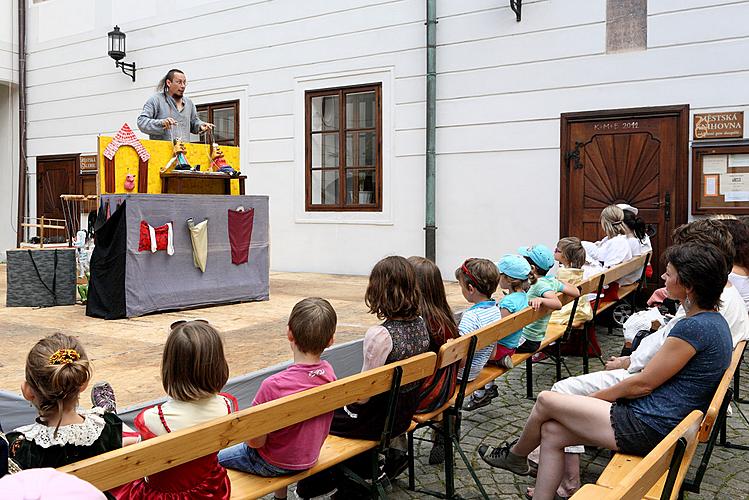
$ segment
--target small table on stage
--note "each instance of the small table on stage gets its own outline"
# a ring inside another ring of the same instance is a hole
[[[221,172],[172,171],[168,173],[161,173],[162,187],[161,194],[231,194],[231,180],[236,178],[239,182],[239,195],[245,195],[245,183],[246,175],[241,175],[237,177],[232,177],[228,174]]]

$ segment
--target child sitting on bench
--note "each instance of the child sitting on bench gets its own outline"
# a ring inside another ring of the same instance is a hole
[[[502,318],[522,310],[528,307],[527,290],[529,286],[529,276],[531,272],[530,266],[524,258],[518,255],[507,254],[497,263],[500,273],[499,287],[510,292],[500,300],[498,305]],[[495,344],[494,351],[490,356],[489,363],[509,369],[513,368],[512,357],[520,341],[522,334],[522,328],[500,340]],[[493,398],[499,395],[495,380],[484,386],[485,397]],[[474,402],[478,401],[474,394]]]
[[[560,265],[556,276],[557,280],[576,285],[603,271],[599,263],[594,261],[589,261],[579,238],[573,237],[567,237],[559,240],[555,249],[554,258]],[[579,300],[573,321],[574,324],[581,324],[592,319],[592,309],[588,300]],[[553,312],[549,322],[556,324],[567,324],[574,303],[569,303],[560,310]],[[595,294],[591,294],[590,300],[595,300]]]
[[[22,385],[22,394],[37,410],[39,416],[35,423],[21,427],[8,434],[9,448],[9,457],[23,469],[59,467],[122,447],[122,422],[117,415],[100,407],[84,410],[78,407],[80,393],[86,389],[91,376],[90,362],[82,345],[77,338],[59,332],[38,341],[28,354],[25,367],[26,379]]]
[[[307,298],[295,304],[288,321],[287,336],[295,363],[284,370],[269,377],[263,381],[253,401],[253,406],[278,399],[282,397],[337,380],[332,367],[327,361],[320,360],[321,353],[333,343],[337,320],[336,312],[327,300],[320,298]],[[218,456],[220,464],[226,467],[265,477],[275,477],[294,473],[311,468],[317,462],[321,448],[329,432],[333,416],[331,412],[249,440],[220,451]],[[286,487],[275,491],[274,498],[284,500],[287,496]]]
[[[218,332],[206,320],[182,321],[173,322],[164,347],[161,368],[161,376],[164,389],[171,398],[166,402],[145,409],[137,415],[134,422],[143,439],[149,439],[193,426],[237,411],[237,401],[233,396],[219,392],[227,382],[229,373],[222,340]],[[108,492],[117,499],[184,500],[209,497],[218,500],[229,500],[231,491],[230,483],[225,469],[219,465],[216,452],[115,488]]]
[[[561,292],[571,297],[579,297],[579,291],[576,287],[563,283],[552,277],[547,276],[548,271],[553,267],[555,261],[552,253],[545,245],[539,244],[532,247],[520,247],[519,254],[526,258],[532,269],[530,280],[531,285],[528,291],[528,303],[535,310],[539,310],[542,306],[553,311],[561,309],[562,305],[556,293]],[[515,351],[519,353],[533,353],[538,350],[545,336],[551,313],[524,327],[521,342]]]
[[[477,258],[469,258],[455,272],[455,276],[459,283],[464,298],[473,305],[462,314],[458,327],[460,335],[465,335],[500,320],[502,316],[496,302],[492,297],[498,286],[500,275],[496,264],[487,259]],[[458,378],[468,377],[469,382],[477,377],[488,361],[494,349],[494,345],[490,345],[475,352],[471,365],[459,372]],[[478,389],[469,397],[462,408],[470,412],[487,405],[497,395],[496,391],[488,392],[484,389]]]

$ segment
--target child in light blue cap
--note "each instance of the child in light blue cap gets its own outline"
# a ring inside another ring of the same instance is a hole
[[[529,302],[526,291],[530,288],[529,277],[532,271],[530,265],[521,255],[507,254],[497,263],[500,273],[499,287],[510,292],[498,303],[502,317],[506,317],[527,307]],[[522,333],[522,328],[498,341],[494,353],[490,359],[497,364],[509,369],[513,367],[511,358],[519,344]]]
[[[562,309],[562,303],[557,296],[557,291],[574,298],[579,296],[579,289],[546,275],[555,263],[554,256],[550,249],[544,245],[538,244],[531,247],[520,247],[519,252],[531,266],[530,287],[528,291],[528,303],[535,310],[539,310],[542,306],[551,311]],[[533,353],[537,351],[544,338],[550,317],[550,313],[523,328],[521,341],[515,351],[521,353]]]
[[[500,313],[503,318],[524,309],[529,305],[526,292],[529,286],[529,278],[531,271],[531,266],[522,256],[514,254],[508,254],[503,256],[497,264],[500,273],[499,288],[509,291],[499,303]],[[508,369],[513,368],[512,356],[519,343],[522,333],[522,328],[497,341],[489,362]],[[493,381],[480,390],[475,391],[473,395],[473,402],[477,407],[484,406],[499,395],[497,387]]]

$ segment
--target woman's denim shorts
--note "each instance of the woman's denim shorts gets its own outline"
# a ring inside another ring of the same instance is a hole
[[[616,443],[619,451],[623,453],[640,456],[645,456],[665,437],[646,424],[640,421],[626,402],[616,402],[612,404],[610,411],[610,420],[614,431]]]

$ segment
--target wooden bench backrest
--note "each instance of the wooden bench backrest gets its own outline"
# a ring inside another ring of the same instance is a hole
[[[669,469],[672,457],[679,438],[684,437],[687,443],[684,455],[679,465],[679,472],[672,493],[672,498],[678,495],[680,487],[696,449],[697,441],[697,435],[703,415],[700,411],[694,410],[681,422],[639,463],[622,479],[606,498],[628,500],[641,500],[647,493]]]
[[[441,369],[466,358],[470,348],[470,336],[466,335],[450,341],[442,345],[437,355],[436,365],[436,369]]]
[[[638,256],[628,261],[617,265],[605,271],[604,285],[607,285],[637,271],[641,272],[651,252],[648,253]]]
[[[476,349],[478,350],[486,347],[508,336],[550,313],[548,309],[542,308],[538,311],[533,310],[531,307],[527,307],[522,310],[509,315],[500,320],[472,332],[464,337],[474,336],[478,337]],[[557,295],[563,305],[572,302],[574,299],[560,292]]]
[[[402,367],[402,384],[418,381],[433,374],[437,355],[430,352],[335,381],[331,383],[259,405],[186,429],[178,431],[59,468],[62,472],[71,473],[91,483],[103,491],[125,483],[175,466],[218,451],[228,446],[269,433],[299,422],[334,410],[361,399],[388,391],[391,387],[395,367]]]
[[[720,412],[721,407],[736,370],[743,356],[747,341],[744,340],[738,343],[733,351],[731,362],[720,381],[703,420],[698,437],[700,442],[707,442]]]
[[[600,280],[603,273],[597,273],[586,280],[579,285],[581,291],[581,295],[580,300],[585,300],[585,296],[588,294],[597,293]]]

